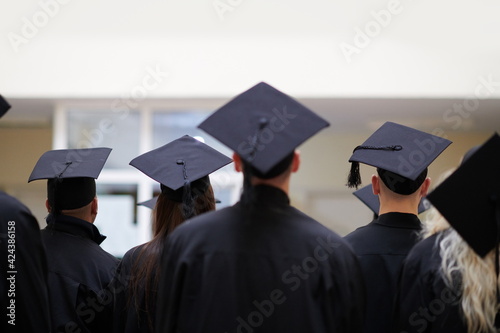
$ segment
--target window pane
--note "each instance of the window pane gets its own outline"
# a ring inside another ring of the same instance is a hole
[[[130,112],[127,114],[120,114],[110,111],[97,111],[69,110],[68,115],[68,148],[108,147],[113,149],[105,165],[105,169],[129,169],[129,162],[139,154],[140,120],[139,112]]]
[[[94,223],[101,233],[108,237],[101,245],[105,250],[118,257],[122,257],[126,251],[139,244],[136,220],[137,206],[136,207],[137,198],[137,185],[133,184],[104,184],[97,182],[97,194],[99,206],[98,214]]]
[[[231,150],[209,135],[196,127],[209,116],[210,112],[198,111],[191,111],[189,112],[173,112],[165,113],[155,112],[153,115],[153,148],[157,148],[184,135],[189,135],[193,137],[199,137],[203,139],[202,141],[215,149],[228,156],[231,156],[232,152]]]

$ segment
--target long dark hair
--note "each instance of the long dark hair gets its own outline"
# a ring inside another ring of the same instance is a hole
[[[166,237],[170,233],[179,225],[185,221],[184,214],[183,203],[169,199],[164,193],[161,193],[153,210],[153,239],[149,242],[144,244],[132,266],[129,288],[128,307],[134,307],[140,320],[141,314],[145,312],[150,329],[154,330],[151,311],[154,311],[159,280],[159,276],[160,272],[157,268],[163,251]],[[212,187],[210,185],[204,192],[194,197],[194,213],[197,215],[210,211],[215,210],[215,200]],[[144,301],[144,308],[141,308],[142,301]]]

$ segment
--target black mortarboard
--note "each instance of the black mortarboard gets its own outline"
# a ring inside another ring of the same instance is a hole
[[[373,194],[373,189],[371,184],[370,184],[352,193],[355,196],[373,211],[377,216],[379,213],[380,203],[377,195]],[[422,213],[430,208],[430,203],[423,197],[419,204],[418,209],[418,214]]]
[[[0,119],[11,107],[11,105],[4,99],[2,95],[0,95]]]
[[[450,176],[428,196],[429,201],[433,204],[450,224],[467,242],[476,253],[483,257],[497,245],[500,220],[500,137],[496,133],[471,156]]]
[[[355,148],[349,160],[352,164],[347,186],[357,188],[361,183],[359,172],[359,162],[376,167],[385,185],[395,192],[401,194],[412,194],[425,180],[427,168],[442,151],[447,148],[451,141],[405,126],[391,122],[386,122],[361,145]]]
[[[144,206],[150,209],[154,209],[155,206],[158,199],[158,196],[156,196],[148,200],[141,202],[137,203],[137,205]],[[215,203],[221,203],[221,201],[217,199],[215,199]]]
[[[210,184],[208,176],[209,174],[230,163],[232,160],[209,146],[187,135],[186,135],[163,146],[141,155],[132,160],[130,164],[145,174],[161,184],[161,189],[164,194],[172,200],[182,202],[187,210],[190,205],[189,203],[198,192],[204,193]]]
[[[141,202],[137,203],[137,205],[144,206],[148,208],[153,209],[155,206],[158,199],[158,196],[156,196],[148,200]]]
[[[48,179],[47,185],[48,199],[55,213],[61,210],[68,210],[82,207],[90,203],[95,196],[96,192],[95,187],[95,180],[99,175],[111,151],[111,148],[91,148],[87,149],[73,149],[53,150],[45,152],[38,160],[29,178],[28,182],[41,179]]]
[[[290,155],[301,144],[320,130],[327,127],[329,123],[289,96],[263,82],[262,82],[237,96],[216,111],[198,126],[198,127],[214,137],[233,150],[247,163],[257,171],[256,175],[269,178],[269,174],[272,169]],[[277,177],[279,171],[271,173]],[[290,164],[284,163],[284,169]]]
[[[461,164],[465,163],[480,147],[480,145],[478,145],[471,148],[464,154]]]

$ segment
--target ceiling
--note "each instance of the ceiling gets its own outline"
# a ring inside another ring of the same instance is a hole
[[[347,98],[304,98],[299,100],[307,106],[328,120],[331,124],[330,130],[338,132],[356,132],[373,131],[386,121],[392,121],[423,130],[429,131],[440,128],[444,131],[500,131],[500,99],[485,99],[475,100],[453,99],[419,99]],[[0,127],[51,127],[53,111],[59,106],[68,107],[80,107],[100,109],[109,109],[113,99],[16,99],[8,99],[13,107],[1,120]],[[147,107],[155,110],[202,110],[213,111],[228,101],[228,98],[193,98],[189,99],[149,99],[141,103],[141,107]]]

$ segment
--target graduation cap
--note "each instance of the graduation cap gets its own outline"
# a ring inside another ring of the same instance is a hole
[[[363,143],[355,148],[349,160],[352,163],[347,185],[356,188],[361,184],[361,178],[359,172],[359,162],[376,167],[380,177],[388,188],[397,193],[407,195],[415,192],[425,180],[427,173],[427,167],[450,145],[451,141],[405,126],[391,122],[386,122]]]
[[[264,82],[261,82],[237,96],[216,111],[198,126],[198,127],[214,137],[237,153],[241,158],[255,169],[255,175],[265,178],[271,178],[283,172],[289,164],[280,170],[269,172],[293,153],[295,148],[322,129],[330,124],[294,99]]]
[[[111,148],[89,148],[87,149],[71,149],[53,150],[45,152],[38,160],[29,178],[28,183],[34,180],[47,179],[47,196],[54,213],[58,213],[61,210],[69,210],[82,207],[90,203],[96,194],[95,181],[98,177],[111,151]]]
[[[465,161],[467,161],[481,146],[482,145],[479,145],[475,146],[470,149],[464,154],[461,164],[465,163]]]
[[[2,95],[0,95],[0,119],[11,107],[11,105],[4,99]]]
[[[230,163],[232,160],[209,146],[187,135],[186,135],[163,146],[141,155],[133,159],[130,164],[148,176],[161,184],[162,193],[172,200],[184,203],[185,214],[185,218],[192,217],[192,203],[195,197],[201,193],[204,193],[210,184],[208,175],[217,170]]]
[[[477,254],[483,257],[498,244],[500,216],[500,137],[496,133],[473,154],[450,176],[428,195],[429,200],[450,224],[458,232]]]
[[[158,199],[158,196],[157,196],[142,202],[137,203],[137,205],[146,207],[152,209],[154,208]]]
[[[355,196],[374,212],[378,216],[379,212],[380,204],[378,195],[373,194],[373,188],[371,184],[370,184],[352,193]],[[419,204],[418,209],[418,215],[429,209],[431,205],[426,198],[422,198]]]
[[[158,196],[156,196],[148,200],[141,202],[137,203],[137,205],[146,207],[150,209],[154,209],[155,206],[158,199]],[[215,199],[215,203],[221,203],[221,201],[217,199]]]
[[[292,98],[264,82],[261,82],[237,96],[216,111],[198,126],[198,127],[214,137],[237,153],[242,158],[244,178],[242,200],[245,204],[252,202],[251,181],[252,175],[265,179],[273,178],[283,173],[292,164],[295,148],[322,129],[329,126],[329,123]]]

